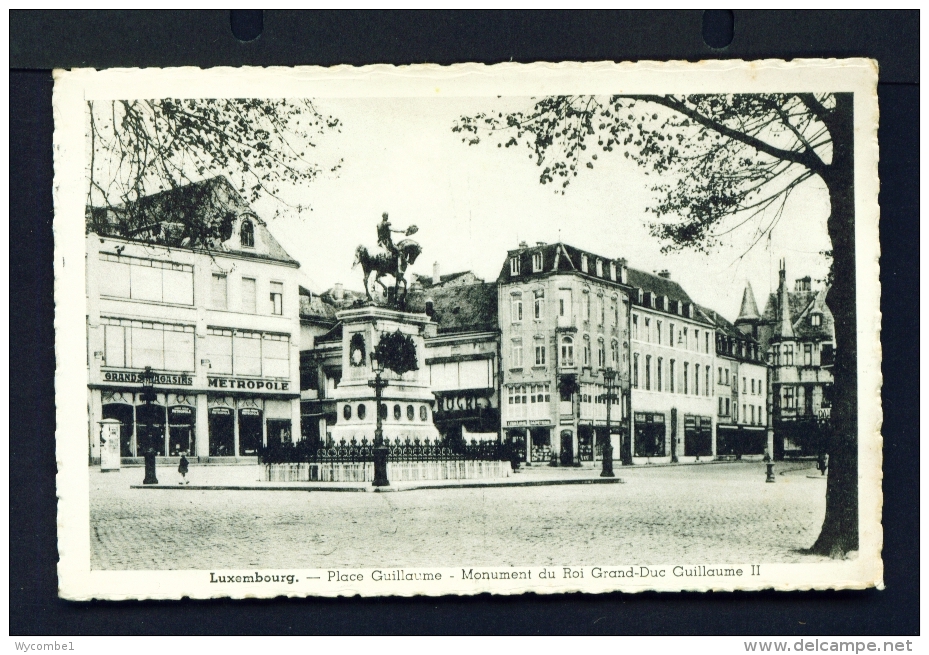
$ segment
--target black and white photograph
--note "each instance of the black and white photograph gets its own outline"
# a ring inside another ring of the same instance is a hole
[[[55,73],[55,223],[56,381],[60,595],[69,599],[444,595],[635,591],[882,588],[880,347],[876,67],[870,59],[737,62],[299,68],[71,70]]]

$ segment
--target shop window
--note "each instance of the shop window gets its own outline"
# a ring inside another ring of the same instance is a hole
[[[243,277],[241,280],[241,312],[252,314],[257,314],[257,283],[255,279]]]
[[[161,405],[149,403],[136,406],[136,437],[137,441],[136,456],[143,456],[149,448],[153,449],[157,456],[165,456],[166,420],[166,408]]]
[[[254,247],[255,243],[254,232],[254,227],[253,222],[247,218],[242,221],[240,229],[240,242],[242,247]]]
[[[252,407],[247,407],[239,410],[238,414],[239,426],[239,455],[245,456],[256,455],[263,444],[263,414],[262,410]]]
[[[120,421],[120,457],[130,457],[134,456],[133,434],[135,421],[134,409],[132,405],[121,403],[104,403],[102,406],[102,419],[114,419]]]
[[[643,413],[638,412],[634,413],[634,428],[635,432],[634,447],[634,454],[638,457],[659,457],[665,455],[666,441],[666,427],[664,414]]]
[[[712,421],[710,416],[698,416],[684,414],[684,456],[712,456]]]
[[[233,409],[226,407],[211,407],[208,412],[209,427],[209,456],[234,456],[234,418]]]
[[[275,315],[283,315],[283,283],[279,282],[271,282],[270,289],[270,297],[272,312]]]
[[[175,457],[184,454],[195,454],[195,409],[187,404],[168,407],[168,452],[170,456]]]

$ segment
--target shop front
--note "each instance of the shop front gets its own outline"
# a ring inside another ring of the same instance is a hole
[[[709,457],[713,455],[712,438],[712,418],[709,416],[702,416],[690,414],[684,414],[684,456]]]
[[[634,417],[634,446],[633,451],[635,457],[662,457],[666,456],[667,433],[665,415],[664,413],[657,413],[635,412]]]
[[[264,444],[292,441],[294,416],[299,416],[299,399],[286,397],[281,394],[216,394],[199,388],[179,389],[159,389],[156,384],[154,396],[147,401],[142,399],[141,385],[131,388],[124,386],[91,386],[89,401],[91,427],[104,418],[119,421],[120,457],[130,459],[142,458],[149,448],[159,457],[231,458],[256,456]],[[90,456],[92,463],[99,460],[99,437],[94,430],[91,434]]]
[[[495,389],[487,388],[484,389],[436,391],[435,396],[434,422],[437,429],[447,443],[453,443],[471,439],[492,440],[496,441],[500,432],[500,412]]]
[[[744,456],[764,455],[767,443],[767,435],[765,426],[727,425],[717,425],[717,457],[734,457],[738,459]]]

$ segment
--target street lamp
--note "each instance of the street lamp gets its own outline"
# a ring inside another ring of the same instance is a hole
[[[140,375],[140,379],[143,391],[140,395],[141,400],[145,403],[147,424],[145,439],[145,449],[143,453],[145,461],[145,476],[143,482],[144,485],[158,484],[156,473],[156,469],[155,452],[152,445],[152,435],[151,414],[150,407],[152,402],[156,399],[156,395],[154,391],[154,383],[155,375],[151,367],[148,365]]]
[[[389,449],[384,442],[382,424],[382,391],[384,387],[388,386],[388,382],[382,378],[383,368],[372,352],[371,362],[375,375],[374,380],[369,380],[367,384],[375,389],[376,415],[376,427],[374,437],[374,479],[371,485],[376,487],[389,486],[386,466]]]
[[[613,368],[608,368],[603,371],[603,375],[606,386],[606,439],[603,445],[602,452],[602,469],[600,477],[615,477],[613,470],[612,454],[613,450],[611,443],[611,406],[614,396],[612,392],[614,383],[616,378],[616,372]]]

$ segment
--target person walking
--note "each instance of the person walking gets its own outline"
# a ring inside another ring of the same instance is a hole
[[[189,462],[186,457],[186,452],[182,451],[178,469],[179,474],[181,475],[182,479],[178,484],[189,484],[189,480],[185,479],[189,468]]]

